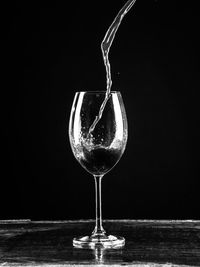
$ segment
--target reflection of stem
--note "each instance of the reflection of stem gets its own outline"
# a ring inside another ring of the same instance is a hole
[[[104,248],[99,246],[100,247],[96,247],[94,251],[95,257],[95,262],[99,264],[100,263],[104,263]]]

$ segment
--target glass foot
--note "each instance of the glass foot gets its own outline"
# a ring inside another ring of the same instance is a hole
[[[125,239],[122,237],[110,235],[109,236],[105,235],[93,235],[89,236],[85,236],[79,237],[73,239],[73,245],[74,247],[83,248],[93,248],[97,247],[108,248],[119,248],[124,246],[125,244]]]

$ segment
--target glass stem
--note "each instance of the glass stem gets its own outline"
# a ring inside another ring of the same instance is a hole
[[[102,218],[101,201],[101,180],[103,176],[104,175],[94,175],[95,183],[95,188],[96,206],[96,224],[95,228],[93,232],[93,235],[104,235],[105,233],[105,231],[102,226]]]

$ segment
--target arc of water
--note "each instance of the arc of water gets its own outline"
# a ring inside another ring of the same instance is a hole
[[[101,48],[105,67],[106,69],[106,80],[107,86],[106,95],[102,104],[101,105],[98,116],[96,116],[94,121],[90,127],[89,132],[89,134],[94,130],[96,125],[101,118],[103,113],[103,111],[108,100],[110,95],[112,85],[111,72],[111,68],[108,56],[110,48],[115,37],[117,31],[120,25],[123,18],[130,9],[135,4],[136,0],[128,0],[122,8],[118,13],[114,20],[107,31],[103,40],[101,44]]]
[[[137,0],[130,0],[126,2],[126,3],[118,13],[114,20],[107,31],[105,36],[101,44],[101,48],[104,62],[106,68],[107,80],[107,92],[110,93],[111,85],[112,87],[111,73],[111,69],[108,56],[110,48],[112,44],[115,37],[117,31],[120,25],[123,18],[126,14],[129,11],[136,1]]]

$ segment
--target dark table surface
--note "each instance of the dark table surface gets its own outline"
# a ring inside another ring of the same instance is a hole
[[[20,221],[0,221],[0,266],[53,266],[86,265],[125,265],[141,267],[150,267],[192,266],[200,266],[200,221],[173,221],[133,220],[108,220],[104,221],[104,227],[109,234],[123,235],[126,239],[126,243],[124,247],[120,249],[86,249],[74,248],[72,245],[72,237],[91,233],[94,227],[94,221],[90,220],[72,221],[38,221],[22,220]]]

